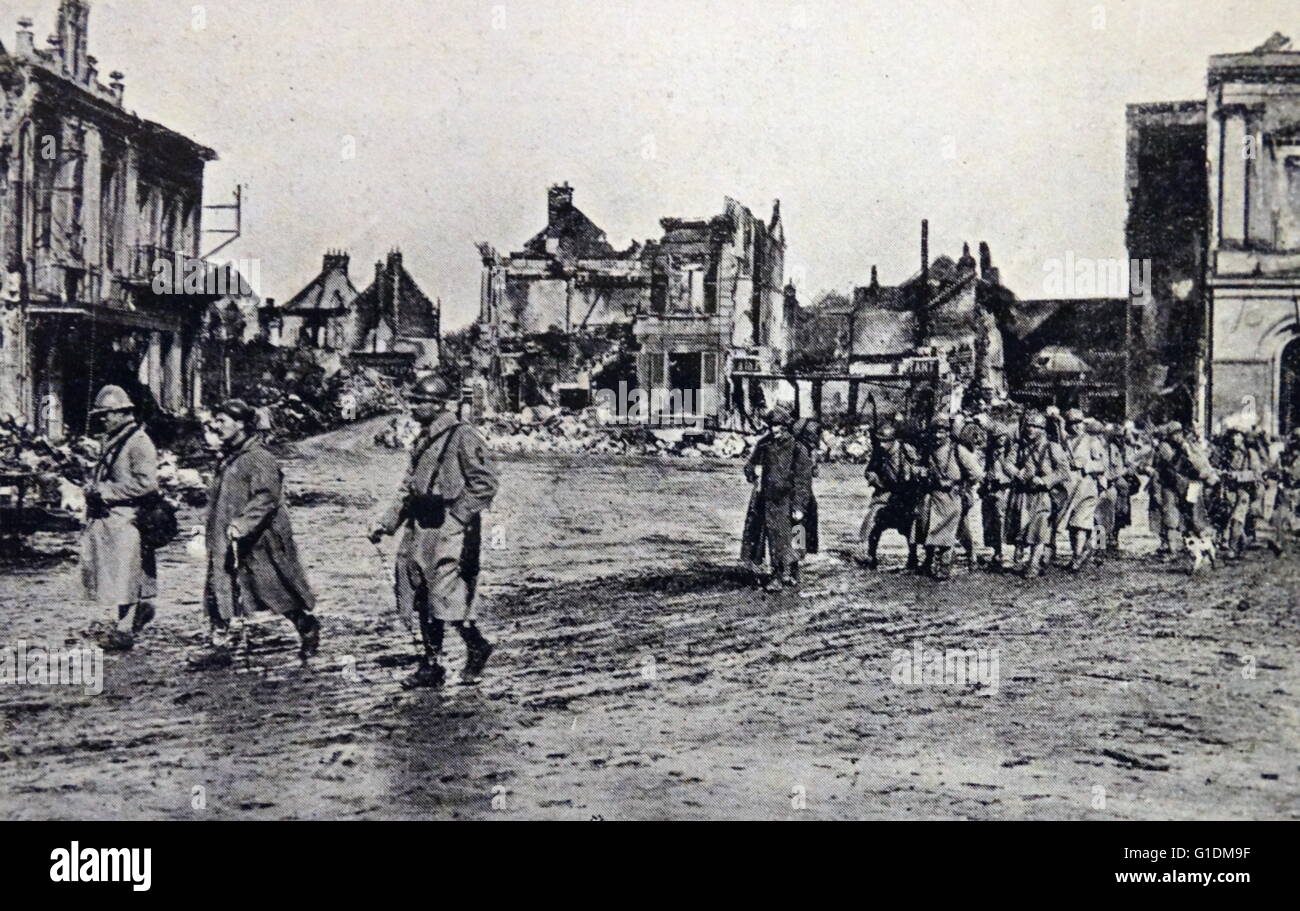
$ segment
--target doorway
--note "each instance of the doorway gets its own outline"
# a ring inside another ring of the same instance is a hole
[[[1279,393],[1279,430],[1284,436],[1300,426],[1300,338],[1291,340],[1284,348],[1281,355]]]

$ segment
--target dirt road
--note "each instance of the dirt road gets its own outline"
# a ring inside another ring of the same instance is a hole
[[[1197,580],[1141,558],[1154,544],[1138,529],[1123,561],[1073,577],[1060,573],[1032,582],[985,574],[959,575],[947,587],[892,571],[870,576],[842,558],[861,516],[859,469],[830,465],[817,483],[828,555],[807,569],[802,591],[774,597],[753,591],[732,568],[747,490],[737,466],[558,458],[504,461],[502,495],[486,522],[484,627],[502,643],[483,686],[407,694],[395,683],[411,647],[393,615],[385,562],[361,536],[369,518],[400,477],[405,456],[373,448],[365,425],[300,445],[285,467],[299,502],[293,518],[325,626],[322,653],[306,667],[297,662],[292,630],[275,620],[260,625],[233,669],[192,674],[184,660],[202,649],[201,564],[187,562],[180,546],[164,555],[160,620],[133,654],[108,657],[101,696],[66,687],[0,686],[0,806],[9,818],[1262,818],[1300,818],[1299,558],[1257,557]],[[79,600],[75,561],[6,569],[0,577],[0,644],[79,642],[93,615]],[[993,685],[895,682],[901,654],[918,649],[997,651]]]

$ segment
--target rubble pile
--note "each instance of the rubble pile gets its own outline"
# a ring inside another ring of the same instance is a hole
[[[9,419],[0,420],[0,473],[24,479],[24,508],[74,515],[79,518],[84,512],[85,502],[83,489],[92,474],[101,452],[99,440],[92,438],[80,438],[61,444],[55,444]],[[159,451],[158,474],[162,492],[175,501],[199,506],[207,500],[207,478],[197,467],[183,467],[173,451]],[[16,506],[17,486],[0,486],[0,505]]]
[[[576,413],[540,406],[509,415],[489,415],[476,425],[490,446],[495,452],[520,454],[571,453],[674,457],[686,459],[739,459],[749,456],[759,435],[732,431],[680,431],[657,434],[644,425],[603,423],[595,408]],[[866,463],[870,454],[870,435],[866,429],[845,433],[823,430],[819,450],[819,462]],[[394,417],[373,439],[377,446],[393,449],[408,449],[420,428],[408,414]]]
[[[400,410],[402,406],[400,391],[388,378],[373,369],[347,366],[330,376],[313,366],[309,369],[290,369],[282,377],[272,370],[234,390],[236,395],[255,407],[265,409],[269,417],[268,440],[278,443],[297,440],[336,429],[346,424]]]

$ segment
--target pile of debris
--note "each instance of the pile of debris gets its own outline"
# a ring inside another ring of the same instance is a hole
[[[346,364],[330,376],[315,364],[294,360],[287,363],[266,364],[255,376],[235,384],[233,395],[266,412],[269,417],[268,440],[273,443],[289,442],[333,430],[347,424],[400,410],[402,406],[400,391],[387,377],[373,369]],[[285,356],[301,357],[295,352]]]
[[[760,434],[729,431],[708,431],[680,430],[656,433],[644,425],[603,423],[595,408],[574,413],[541,406],[525,409],[517,414],[487,416],[476,426],[495,452],[520,454],[571,453],[676,457],[686,459],[737,459],[749,457]],[[819,451],[819,462],[866,463],[870,453],[870,435],[866,429],[848,433],[823,430]],[[375,445],[392,449],[408,449],[420,428],[408,415],[398,415],[374,437]]]
[[[101,447],[99,440],[92,438],[80,438],[59,445],[34,434],[11,419],[0,420],[0,473],[9,479],[0,487],[0,507],[16,507],[21,489],[24,509],[42,512],[55,519],[80,521],[85,509],[84,486],[89,480],[100,457]],[[165,450],[159,452],[158,471],[161,490],[172,500],[201,506],[207,497],[207,481],[202,471],[192,467],[182,467],[174,453]]]

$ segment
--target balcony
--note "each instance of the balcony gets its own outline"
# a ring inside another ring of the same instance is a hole
[[[157,296],[196,295],[193,276],[198,275],[201,286],[196,296],[222,297],[227,293],[220,278],[221,269],[202,259],[156,245],[147,244],[135,246],[122,279],[128,285],[150,288]]]

